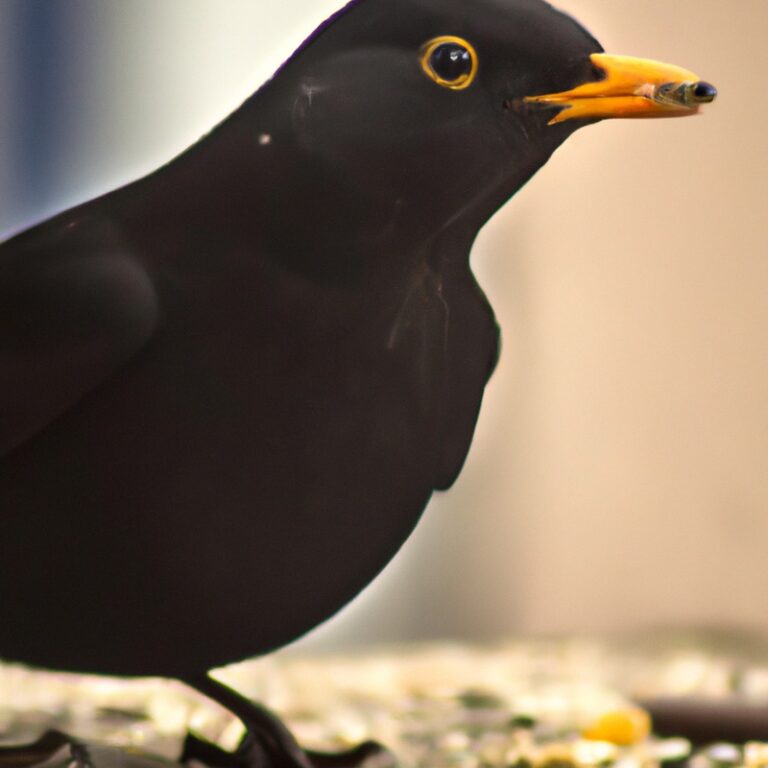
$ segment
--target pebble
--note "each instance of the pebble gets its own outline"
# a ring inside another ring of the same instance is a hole
[[[713,763],[725,766],[736,765],[740,765],[742,760],[742,752],[736,745],[729,743],[723,742],[721,743],[716,743],[710,746],[705,750],[704,755]]]
[[[652,745],[650,752],[659,762],[666,763],[681,761],[689,757],[691,753],[692,747],[690,740],[682,738],[670,738],[657,741]]]
[[[744,764],[750,768],[768,768],[768,743],[762,742],[748,742],[744,748]]]

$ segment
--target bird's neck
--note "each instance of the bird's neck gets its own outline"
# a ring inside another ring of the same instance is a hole
[[[233,237],[261,244],[291,266],[306,270],[352,273],[359,269],[391,269],[399,263],[407,270],[414,263],[439,251],[454,260],[467,259],[471,242],[488,217],[533,174],[540,164],[500,172],[499,180],[457,202],[442,201],[406,176],[398,183],[396,174],[381,174],[390,180],[386,184],[375,171],[368,175],[367,157],[360,161],[365,173],[351,173],[313,146],[313,137],[297,131],[291,105],[283,97],[284,90],[267,86],[181,158],[175,183],[187,200],[198,199],[201,217],[213,212]],[[457,244],[449,248],[444,244],[452,240]]]
[[[408,211],[404,201],[372,184],[363,186],[355,185],[297,142],[293,134],[267,114],[261,122],[257,115],[236,113],[168,168],[167,180],[202,217],[214,215],[229,233],[251,242],[257,241],[284,259],[358,258],[364,248],[370,265],[377,253],[391,253],[424,239],[427,228],[422,221],[417,228],[412,225],[413,211]]]

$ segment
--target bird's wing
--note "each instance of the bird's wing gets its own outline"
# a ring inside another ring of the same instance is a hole
[[[492,308],[471,272],[467,271],[462,281],[444,286],[443,299],[450,310],[445,342],[445,381],[440,422],[441,434],[441,449],[435,488],[441,491],[449,488],[455,481],[464,464],[472,441],[485,387],[497,364],[499,352],[499,330]]]
[[[15,237],[0,246],[0,457],[8,454],[74,405],[117,370],[147,342],[154,330],[157,318],[157,302],[154,287],[146,272],[114,235],[103,227],[58,224],[55,220]]]

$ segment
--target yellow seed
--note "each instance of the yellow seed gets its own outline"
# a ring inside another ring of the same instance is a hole
[[[608,742],[621,746],[627,746],[641,742],[649,736],[651,731],[651,718],[645,710],[638,708],[625,709],[608,712],[599,717],[594,723],[582,732],[585,739]]]
[[[746,742],[744,749],[744,764],[750,768],[763,768],[768,765],[768,743],[760,742]]]
[[[542,746],[536,753],[534,763],[537,768],[574,768],[573,752],[570,745],[563,743],[555,743]]]

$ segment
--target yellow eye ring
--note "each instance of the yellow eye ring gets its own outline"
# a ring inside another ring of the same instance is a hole
[[[478,58],[474,47],[464,39],[454,36],[440,36],[429,41],[422,48],[420,61],[422,69],[433,81],[442,86],[454,90],[462,90],[469,87],[475,79],[478,68]]]

